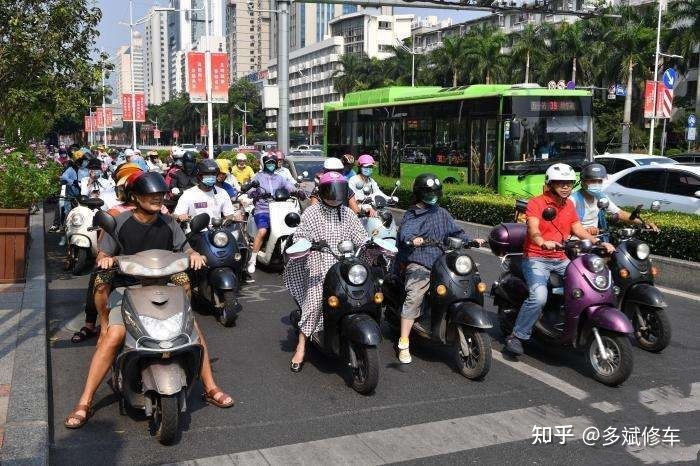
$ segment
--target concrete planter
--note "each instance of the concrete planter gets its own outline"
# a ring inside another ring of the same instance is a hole
[[[0,209],[0,284],[13,283],[21,283],[25,282],[26,274],[26,259],[29,231],[29,209]]]

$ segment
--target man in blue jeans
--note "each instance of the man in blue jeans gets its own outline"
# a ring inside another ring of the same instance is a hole
[[[507,337],[505,349],[516,356],[523,353],[522,341],[530,339],[532,329],[538,319],[543,308],[547,301],[548,293],[547,285],[550,273],[553,272],[562,277],[569,262],[563,250],[559,249],[562,243],[572,234],[581,239],[588,239],[595,243],[600,243],[599,239],[589,233],[581,224],[573,203],[569,198],[576,180],[576,174],[569,165],[558,163],[550,166],[547,170],[545,176],[546,189],[544,194],[530,199],[526,210],[527,224],[527,236],[525,241],[522,268],[524,277],[529,289],[529,297],[523,302],[512,333]],[[550,206],[556,208],[556,217],[551,221],[547,221],[542,218],[543,211]],[[607,243],[601,243],[610,252],[614,252],[615,247]]]

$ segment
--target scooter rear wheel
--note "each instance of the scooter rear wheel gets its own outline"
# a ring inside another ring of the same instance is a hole
[[[88,252],[85,248],[79,247],[81,248],[75,247],[74,252],[75,256],[73,264],[72,273],[75,275],[79,275],[86,269],[88,261]]]
[[[179,433],[179,412],[178,399],[176,395],[167,396],[161,395],[156,398],[156,407],[153,420],[155,435],[159,442],[164,445],[171,445],[176,441]]]
[[[489,372],[492,360],[491,343],[490,337],[485,331],[467,326],[460,326],[455,329],[456,334],[453,343],[453,357],[457,370],[465,377],[472,380],[478,380],[483,378]],[[466,344],[469,349],[468,355],[464,354],[459,333],[461,331],[464,337]]]
[[[603,360],[596,340],[593,336],[590,337],[586,353],[586,360],[588,365],[592,372],[595,379],[604,384],[610,386],[616,386],[622,384],[631,374],[633,367],[632,349],[628,336],[600,330],[600,336],[606,351],[610,353],[609,360]]]
[[[377,347],[372,346],[368,346],[352,343],[352,349],[355,354],[357,362],[357,368],[352,368],[351,379],[351,387],[360,394],[369,394],[373,392],[378,384],[379,370],[379,360]]]

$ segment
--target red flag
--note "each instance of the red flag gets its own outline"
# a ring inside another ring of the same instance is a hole
[[[211,53],[211,71],[212,93],[212,102],[217,103],[228,103],[228,95],[230,75],[228,63],[228,53]]]
[[[205,54],[201,52],[187,52],[187,87],[191,102],[206,102],[205,60]]]

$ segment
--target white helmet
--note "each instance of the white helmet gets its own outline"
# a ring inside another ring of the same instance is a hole
[[[324,170],[327,171],[340,171],[344,170],[344,166],[341,160],[335,157],[328,157],[324,162]]]
[[[245,154],[243,153],[238,153],[236,156],[236,161],[247,161],[247,158]]]
[[[545,176],[545,183],[549,183],[551,181],[576,181],[576,174],[572,167],[566,164],[560,163],[555,163],[549,167],[546,171]]]
[[[128,148],[124,151],[125,156],[132,156],[136,154],[136,151],[134,149]]]

